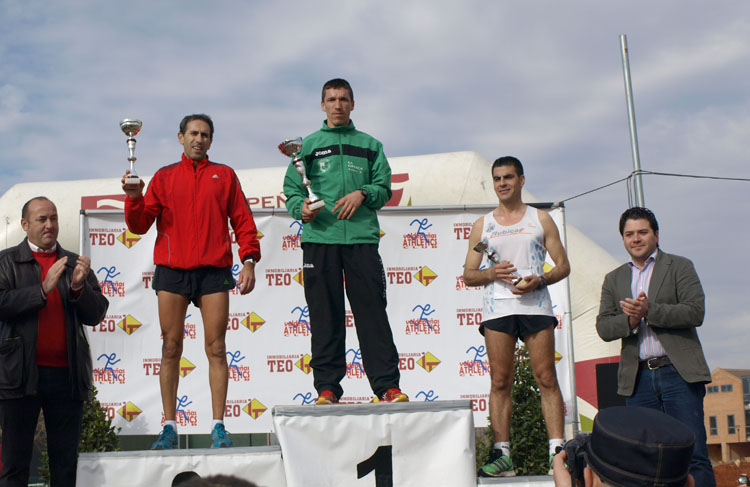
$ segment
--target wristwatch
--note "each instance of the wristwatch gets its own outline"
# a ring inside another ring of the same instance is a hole
[[[542,289],[548,286],[546,279],[543,275],[541,276],[540,277],[540,283],[537,288],[538,289]]]
[[[257,262],[255,258],[251,257],[248,257],[243,260],[243,264],[244,264],[248,262],[253,263],[251,264],[256,264]]]
[[[360,191],[364,198],[366,200],[369,194],[369,191],[365,189],[361,189],[358,191]]]

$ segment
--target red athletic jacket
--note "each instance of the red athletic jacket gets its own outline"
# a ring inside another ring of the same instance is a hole
[[[182,161],[164,167],[157,171],[150,182],[145,196],[134,198],[127,197],[125,203],[125,222],[132,233],[145,234],[156,219],[158,232],[154,249],[154,263],[172,268],[191,269],[208,266],[227,267],[232,266],[231,241],[228,226],[228,218],[234,230],[241,260],[252,257],[260,261],[260,250],[256,226],[250,209],[235,172],[228,166],[211,162],[207,158],[195,164],[183,154]]]

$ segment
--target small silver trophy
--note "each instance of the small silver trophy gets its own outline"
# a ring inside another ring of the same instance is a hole
[[[502,263],[494,250],[490,249],[487,241],[483,240],[476,244],[473,249],[474,251],[485,254],[491,262],[492,262],[496,265]],[[512,281],[514,285],[520,284],[523,278],[517,274],[513,274],[514,279]]]
[[[136,186],[140,184],[140,179],[135,170],[135,162],[137,158],[134,155],[136,143],[135,135],[138,134],[142,127],[142,121],[135,119],[128,119],[126,118],[120,122],[120,127],[123,133],[128,136],[127,143],[129,154],[128,160],[130,163],[130,172],[125,179],[125,185],[134,185]]]
[[[302,179],[302,183],[307,189],[310,202],[308,204],[309,209],[313,211],[325,206],[325,202],[312,192],[311,187],[311,182],[307,177],[303,160],[298,155],[302,148],[303,143],[302,138],[299,137],[294,139],[285,139],[278,147],[281,152],[287,156],[293,157],[292,163]]]

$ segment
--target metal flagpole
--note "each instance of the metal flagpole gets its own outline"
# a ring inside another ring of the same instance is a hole
[[[634,189],[636,206],[645,207],[645,200],[642,182],[637,133],[635,118],[631,80],[627,42],[627,38],[625,34],[621,34],[620,39],[622,62],[627,104],[632,154],[634,173]]]

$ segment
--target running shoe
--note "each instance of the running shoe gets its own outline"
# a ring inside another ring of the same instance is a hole
[[[211,437],[212,443],[211,448],[224,448],[233,446],[232,441],[229,439],[227,431],[226,431],[223,423],[217,423],[214,427],[211,433]]]
[[[156,442],[153,443],[151,449],[154,450],[170,450],[178,447],[178,437],[177,433],[174,428],[170,425],[165,425],[158,438]]]
[[[319,397],[315,400],[315,405],[327,405],[334,404],[338,403],[338,399],[332,391],[328,390],[325,390],[320,393]]]
[[[398,388],[394,387],[389,389],[379,397],[374,398],[372,402],[376,403],[381,402],[409,402],[409,397]]]
[[[515,476],[514,466],[510,457],[503,455],[501,450],[493,449],[490,455],[490,460],[491,461],[478,469],[478,476],[483,477],[508,477]]]

